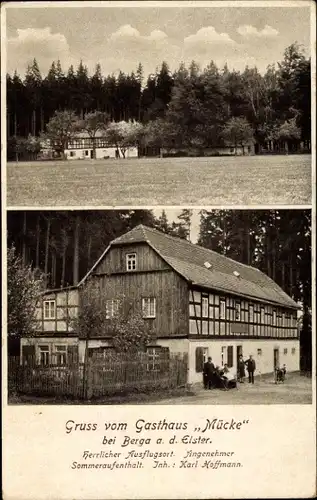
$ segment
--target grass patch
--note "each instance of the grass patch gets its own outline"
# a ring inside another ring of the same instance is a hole
[[[291,155],[286,156],[217,157],[209,158],[150,158],[119,160],[84,160],[76,161],[9,163],[7,167],[7,206],[85,206],[188,205],[206,205],[311,204],[311,155]]]

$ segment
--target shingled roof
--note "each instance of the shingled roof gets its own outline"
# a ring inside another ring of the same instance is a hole
[[[182,239],[171,236],[143,225],[139,225],[130,231],[112,241],[110,246],[137,243],[148,243],[175,271],[192,284],[215,290],[257,299],[293,308],[298,308],[297,303],[283,291],[272,279],[256,268],[242,264],[218,253]],[[208,268],[204,263],[208,262],[212,266]]]

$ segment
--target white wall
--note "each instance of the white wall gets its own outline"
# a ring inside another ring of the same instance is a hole
[[[103,347],[109,347],[110,345],[111,344],[107,341],[102,339],[92,339],[88,340],[88,349]],[[84,362],[85,358],[86,340],[84,339],[80,339],[78,343],[79,349],[79,362]]]
[[[196,347],[204,347],[208,348],[208,356],[211,356],[214,364],[220,366],[227,361],[226,354],[227,356],[226,348],[233,345],[233,370],[236,371],[236,358],[237,346],[242,346],[242,352],[245,360],[252,354],[256,363],[256,370],[255,375],[258,375],[273,372],[274,368],[273,350],[278,347],[279,353],[280,366],[286,364],[287,371],[296,371],[300,370],[299,363],[300,348],[298,339],[285,340],[281,339],[243,339],[239,340],[233,339],[215,339],[211,340],[205,339],[189,340],[189,383],[193,383],[202,382],[202,373],[196,373],[195,365],[196,363]],[[224,355],[222,359],[222,348],[224,348]],[[295,349],[295,353],[292,355],[292,349]],[[261,354],[258,353],[258,349],[262,350]],[[287,353],[284,354],[284,349],[287,349]]]
[[[91,154],[92,148],[88,149],[72,149],[64,151],[66,158],[70,160],[87,159],[91,159]],[[116,147],[109,147],[107,148],[96,148],[96,159],[103,159],[108,157],[111,158],[116,158]],[[125,158],[133,158],[138,157],[138,151],[137,147],[131,147],[126,150],[125,154]],[[120,157],[123,158],[121,151],[119,149]]]
[[[78,314],[78,308],[79,294],[78,289],[72,289],[68,290],[61,290],[45,294],[39,300],[36,308],[35,315],[37,322],[36,327],[37,331],[43,331],[42,319],[44,302],[50,300],[55,300],[56,304],[56,314],[57,322],[54,319],[50,320],[44,320],[44,331],[56,331],[56,322],[57,324],[57,331],[62,332],[66,332],[68,326],[68,331],[72,331],[71,325],[66,323],[67,312],[66,308],[68,303],[68,313],[68,318],[75,318]]]

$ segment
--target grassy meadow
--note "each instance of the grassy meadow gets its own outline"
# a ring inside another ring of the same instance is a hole
[[[186,205],[290,205],[311,204],[311,155],[290,155],[288,156],[262,156],[195,158],[157,158],[57,161],[7,163],[7,207],[40,207],[69,206],[84,207],[91,206]]]

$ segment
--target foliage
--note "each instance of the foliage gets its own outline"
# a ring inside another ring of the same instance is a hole
[[[130,353],[140,351],[144,351],[147,345],[148,345],[155,339],[151,333],[149,324],[143,319],[140,304],[133,304],[124,298],[119,303],[118,312],[109,320],[108,331],[111,332],[111,341],[113,345],[118,352],[125,352]]]
[[[117,123],[115,122],[110,123],[105,132],[105,136],[110,143],[115,145],[118,151],[119,149],[124,159],[125,158],[125,154],[128,148],[137,145],[142,135],[143,128],[141,123],[135,122],[128,122],[122,121]]]
[[[301,136],[301,132],[299,127],[296,124],[296,120],[297,119],[293,118],[281,124],[276,133],[276,138],[279,140],[299,140]]]
[[[8,136],[38,136],[57,111],[68,109],[82,120],[92,113],[107,113],[110,121],[115,123],[137,121],[145,125],[159,120],[150,133],[150,142],[158,142],[159,147],[171,147],[176,144],[180,147],[196,147],[218,146],[221,139],[221,129],[232,118],[245,118],[253,129],[256,142],[265,147],[266,141],[273,140],[271,131],[292,118],[296,117],[296,126],[300,128],[301,138],[309,149],[311,126],[311,65],[302,48],[295,42],[285,49],[282,60],[275,67],[272,63],[262,75],[256,67],[247,67],[241,72],[228,69],[227,65],[220,69],[212,62],[205,68],[199,68],[194,60],[187,68],[183,63],[172,73],[165,62],[153,75],[144,75],[142,63],[131,73],[119,72],[118,76],[102,74],[101,64],[96,64],[95,72],[89,77],[87,69],[80,60],[77,69],[72,66],[64,72],[59,61],[53,61],[47,75],[42,78],[36,59],[28,68],[24,79],[16,73],[7,76],[7,104]],[[165,142],[172,133],[171,144]],[[166,123],[167,132],[160,133]],[[155,126],[159,133],[155,135]]]
[[[70,319],[70,324],[72,329],[77,332],[80,338],[88,339],[94,337],[107,336],[111,337],[111,342],[118,352],[128,352],[144,350],[145,346],[154,339],[149,331],[148,325],[142,317],[142,315],[135,303],[133,310],[131,303],[123,297],[118,300],[118,307],[113,317],[109,318],[107,314],[107,310],[101,296],[100,291],[99,284],[92,278],[83,284],[80,290],[80,306],[77,318]]]
[[[54,115],[49,121],[46,128],[46,132],[45,137],[49,140],[51,145],[57,153],[62,154],[67,147],[67,143],[75,137],[78,130],[77,128],[78,124],[78,119],[74,112],[70,110],[63,111],[55,111]]]
[[[243,147],[244,152],[244,146],[248,144],[253,141],[253,135],[254,133],[248,121],[244,118],[237,117],[233,117],[227,122],[222,131],[222,136],[227,144],[228,146],[234,145],[236,151],[238,146]]]
[[[80,338],[88,339],[95,336],[100,336],[105,332],[106,318],[106,312],[100,300],[100,293],[98,284],[91,280],[86,282],[85,286],[80,289],[80,305],[78,315],[74,318],[70,318],[69,321],[70,327],[77,333]]]
[[[35,332],[35,311],[37,302],[41,293],[44,289],[44,282],[43,275],[39,270],[35,270],[29,265],[23,265],[22,260],[16,253],[15,247],[11,246],[7,252],[7,289],[8,311],[8,319],[7,323],[8,329],[8,335],[12,337],[20,337]]]
[[[162,118],[158,118],[154,120],[149,122],[145,125],[144,132],[144,140],[147,145],[156,147],[169,149],[178,145],[181,144],[182,131],[180,127],[174,124],[170,121]]]

